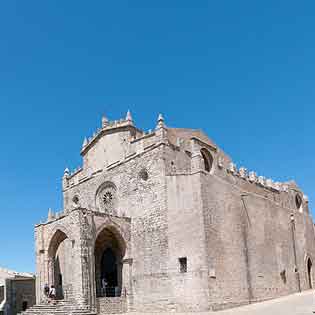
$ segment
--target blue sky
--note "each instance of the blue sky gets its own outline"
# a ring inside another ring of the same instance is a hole
[[[148,1],[143,0],[91,1],[11,1],[0,3],[0,125],[2,144],[0,159],[0,185],[1,207],[0,234],[0,265],[21,271],[34,271],[33,225],[45,218],[49,207],[58,210],[62,208],[61,189],[61,178],[65,167],[76,168],[81,162],[79,152],[84,137],[91,135],[100,124],[101,115],[105,113],[112,119],[120,119],[130,109],[138,126],[145,129],[155,128],[157,114],[162,111],[169,126],[201,128],[241,166],[280,181],[295,179],[310,198],[310,206],[314,206],[315,150],[313,137],[315,133],[315,62],[315,5],[314,1],[203,1],[170,0]]]

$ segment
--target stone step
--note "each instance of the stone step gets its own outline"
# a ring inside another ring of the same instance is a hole
[[[55,304],[46,304],[34,305],[34,306],[19,314],[20,315],[70,315],[68,314],[75,315],[96,315],[96,313],[94,313],[89,310],[81,308],[69,302],[65,301],[59,302],[59,301]]]

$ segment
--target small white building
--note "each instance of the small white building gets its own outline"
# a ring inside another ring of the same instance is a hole
[[[15,315],[20,312],[25,310],[35,304],[35,275],[28,273],[21,273],[1,268],[0,267],[0,315]]]

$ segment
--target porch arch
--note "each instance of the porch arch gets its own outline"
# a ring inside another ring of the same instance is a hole
[[[69,261],[69,257],[71,257],[71,242],[68,236],[65,232],[60,229],[56,229],[52,237],[51,237],[48,249],[48,260],[49,284],[54,286],[56,289],[56,299],[62,300],[70,289],[71,285],[71,264]]]

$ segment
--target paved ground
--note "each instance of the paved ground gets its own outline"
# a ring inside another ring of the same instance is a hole
[[[292,295],[264,302],[252,304],[250,305],[217,312],[191,313],[168,313],[174,315],[313,315],[315,310],[315,291],[308,291],[301,293]],[[127,313],[126,315],[150,315],[165,314],[167,313]]]
[[[253,304],[246,306],[228,310],[217,312],[211,314],[224,315],[287,315],[308,315],[313,314],[313,311],[315,311],[315,291],[307,291],[300,294],[296,294],[273,300],[265,302]]]

